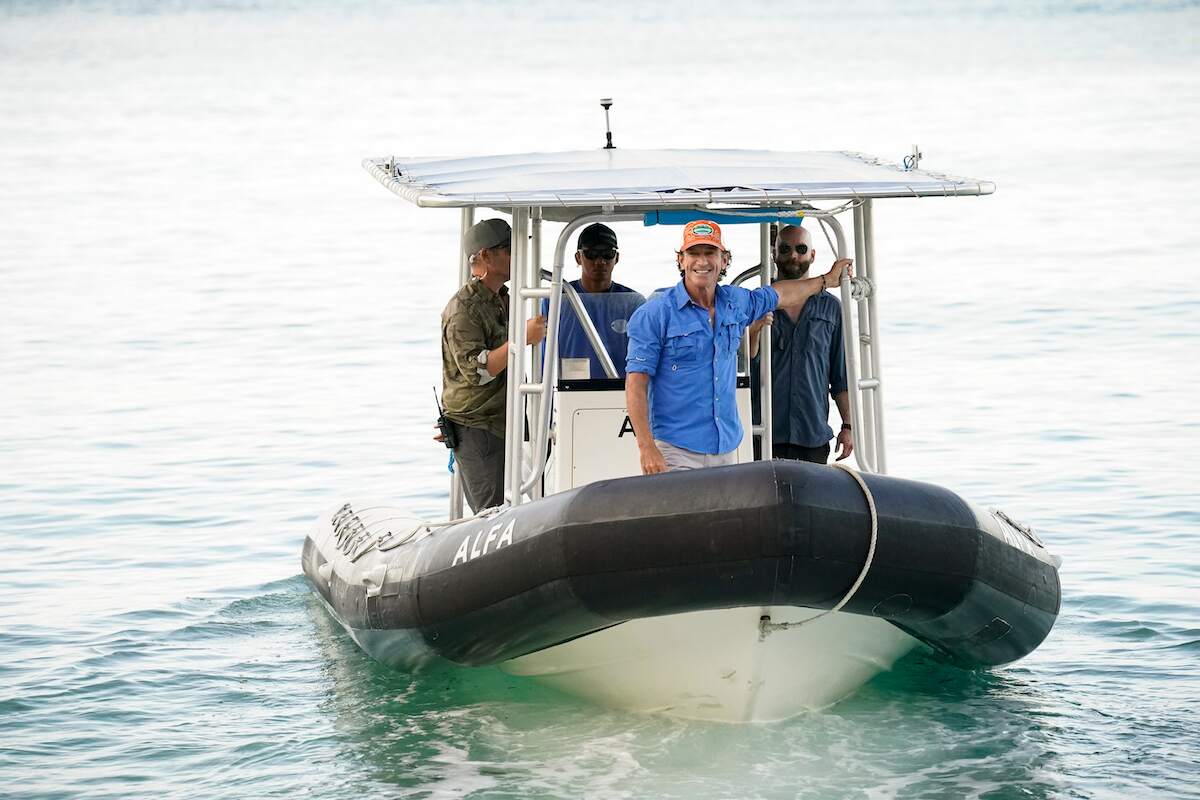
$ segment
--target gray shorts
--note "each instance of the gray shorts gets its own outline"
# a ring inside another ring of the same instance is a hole
[[[737,453],[736,448],[726,453],[718,454],[710,454],[700,453],[681,448],[661,440],[655,439],[655,443],[662,454],[667,465],[668,471],[676,471],[697,469],[709,467],[731,465],[737,463]]]

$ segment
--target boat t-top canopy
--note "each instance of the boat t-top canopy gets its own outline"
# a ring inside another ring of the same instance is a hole
[[[992,194],[996,187],[990,182],[913,169],[849,151],[780,152],[747,150],[655,150],[601,149],[593,150],[451,158],[367,158],[362,165],[389,190],[421,207],[465,208],[469,207],[618,208],[662,208],[716,203],[751,204],[840,200],[847,201],[900,197],[973,196]]]
[[[877,277],[873,243],[873,201],[884,198],[978,196],[993,194],[995,184],[919,169],[920,153],[915,149],[902,165],[847,151],[783,152],[747,150],[649,150],[611,149],[448,158],[368,158],[362,166],[388,190],[420,207],[460,209],[460,237],[466,235],[478,209],[492,208],[512,216],[511,287],[508,375],[522,377],[506,381],[505,500],[514,505],[540,496],[552,425],[550,402],[556,379],[559,309],[565,296],[609,378],[617,378],[615,366],[574,290],[562,279],[567,249],[572,233],[592,221],[638,221],[645,225],[680,224],[699,213],[722,224],[751,223],[759,226],[759,265],[732,279],[733,284],[757,275],[763,285],[772,281],[770,227],[810,218],[825,233],[835,258],[854,256],[856,274],[839,286],[844,324],[842,330],[857,462],[867,471],[886,473],[882,387],[878,347],[879,329],[874,288]],[[761,398],[772,398],[770,331],[762,329],[759,349]],[[551,271],[541,269],[542,221],[566,223],[557,235]],[[545,349],[527,347],[525,320],[540,313],[548,302]],[[761,403],[761,422],[751,432],[761,438],[762,458],[771,459],[772,409],[769,399]],[[461,492],[456,473],[451,494],[451,517],[461,516]],[[460,285],[469,281],[469,263],[459,241],[458,256]],[[853,249],[836,217],[848,212],[853,216]]]

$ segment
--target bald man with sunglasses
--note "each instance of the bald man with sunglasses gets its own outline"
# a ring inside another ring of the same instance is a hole
[[[822,291],[810,297],[798,311],[787,309],[758,321],[750,327],[751,354],[757,371],[758,332],[763,324],[771,324],[772,410],[772,448],[774,457],[827,464],[834,434],[828,423],[830,397],[834,400],[843,423],[836,436],[837,460],[848,458],[854,448],[843,345],[841,305],[830,292]],[[809,232],[802,227],[788,225],[780,229],[773,246],[773,257],[779,280],[805,279],[817,255]],[[757,395],[758,380],[753,380],[752,385]]]

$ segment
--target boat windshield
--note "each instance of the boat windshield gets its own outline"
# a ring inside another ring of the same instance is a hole
[[[640,292],[615,282],[608,292],[587,292],[580,279],[564,283],[564,295],[557,338],[558,374],[561,379],[570,380],[624,378],[628,343],[628,324],[634,313],[647,300]],[[606,353],[613,371],[611,376],[606,368],[604,354],[600,353],[601,348]],[[547,309],[547,304],[543,301],[543,314]],[[579,310],[584,311],[584,317],[580,317]]]

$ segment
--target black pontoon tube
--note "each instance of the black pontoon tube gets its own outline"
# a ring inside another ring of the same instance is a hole
[[[414,646],[461,664],[482,665],[505,661],[634,619],[710,609],[755,606],[793,606],[827,610],[842,598],[863,569],[872,523],[864,494],[851,475],[827,467],[789,460],[602,481],[441,529],[424,539],[387,550],[358,547],[350,555],[309,536],[303,552],[304,572],[343,623],[357,633],[407,630]],[[1050,631],[1059,610],[1060,588],[1055,560],[1033,534],[997,512],[982,513],[945,488],[908,480],[865,474],[878,514],[878,542],[868,575],[842,611],[885,619],[963,667],[989,666],[1014,661],[1036,648]],[[346,577],[370,566],[381,576],[373,592]]]

